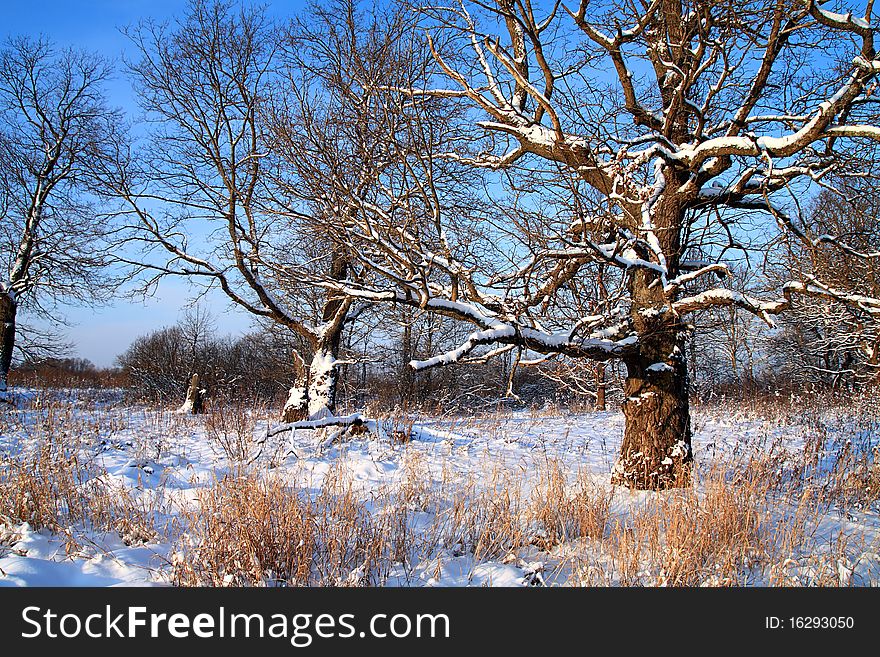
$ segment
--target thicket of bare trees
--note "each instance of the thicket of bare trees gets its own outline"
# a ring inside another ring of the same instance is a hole
[[[263,10],[226,1],[193,0],[182,17],[166,26],[146,21],[128,30],[136,55],[126,64],[149,129],[123,143],[114,130],[115,117],[93,96],[85,142],[71,141],[70,154],[86,154],[94,188],[118,206],[108,215],[119,234],[115,256],[148,289],[164,276],[181,276],[219,291],[290,345],[289,369],[273,376],[290,387],[282,418],[290,424],[344,422],[336,413],[339,387],[371,384],[365,370],[383,360],[402,405],[448,380],[433,368],[466,365],[495,373],[501,395],[514,396],[517,380],[593,398],[599,407],[621,371],[626,430],[613,481],[646,490],[690,483],[690,380],[754,382],[786,368],[790,380],[813,378],[830,384],[871,379],[879,361],[877,263],[875,145],[880,138],[873,3],[839,14],[812,0],[582,0],[576,5],[509,0],[417,7],[338,0],[312,4],[289,24],[274,20]],[[145,372],[157,353],[175,372],[149,374],[140,385],[180,389],[182,371],[223,380],[211,367],[219,357],[199,350],[180,327],[143,338],[122,358],[131,372]],[[26,230],[33,217],[71,216],[83,205],[69,202],[56,216],[26,203],[17,212]],[[12,277],[0,299],[15,300]]]
[[[339,398],[346,408],[368,408],[379,413],[424,411],[461,412],[491,410],[504,403],[541,405],[547,402],[578,403],[568,386],[534,371],[519,372],[515,383],[516,397],[505,400],[513,361],[501,359],[480,365],[452,367],[439,371],[415,372],[408,364],[412,358],[425,358],[437,348],[451,348],[466,335],[466,328],[427,314],[416,318],[411,311],[400,315],[385,314],[348,332],[339,352],[345,362],[339,368]],[[288,386],[298,375],[295,356],[309,348],[302,340],[266,325],[240,336],[223,335],[217,320],[198,306],[188,310],[175,325],[141,335],[117,359],[118,377],[104,377],[115,386],[124,379],[133,400],[179,406],[193,374],[197,374],[209,404],[222,404],[231,400],[280,406],[289,394]],[[16,372],[26,376],[30,372],[47,374],[52,362],[24,363]],[[75,378],[75,370],[59,362],[65,376]],[[43,376],[47,380],[61,380],[62,376]]]
[[[10,373],[10,386],[23,386],[40,389],[122,389],[128,384],[125,374],[117,368],[99,368],[87,359],[68,357],[42,357],[28,359],[17,365]]]
[[[880,230],[877,219],[880,202],[875,185],[875,175],[838,180],[834,189],[823,190],[807,206],[810,221],[803,227],[808,240],[795,242],[782,263],[787,276],[801,276],[810,281],[817,281],[833,290],[836,295],[793,306],[781,319],[780,331],[772,337],[770,348],[776,367],[794,381],[836,387],[850,387],[875,380],[880,370],[880,326],[876,320],[878,307],[872,300],[880,299],[880,250]],[[832,236],[841,241],[846,248],[828,249],[820,246]]]
[[[296,376],[294,354],[303,347],[301,342],[283,332],[263,329],[232,337],[221,333],[216,319],[197,306],[188,310],[176,324],[140,336],[118,357],[117,363],[127,378],[133,396],[138,399],[166,404],[180,404],[192,376],[196,374],[209,399],[221,404],[233,398],[243,401],[272,404],[284,395],[286,383]]]

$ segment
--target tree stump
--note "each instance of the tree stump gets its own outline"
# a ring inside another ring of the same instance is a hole
[[[193,374],[186,394],[186,398],[183,404],[178,410],[179,413],[188,414],[199,414],[203,412],[204,408],[204,390],[199,387],[200,379],[198,374]]]

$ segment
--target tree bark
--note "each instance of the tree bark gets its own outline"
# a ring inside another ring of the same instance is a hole
[[[600,411],[606,411],[606,364],[602,362],[598,362],[596,365],[596,395],[595,410]]]
[[[6,392],[8,383],[8,377],[11,367],[16,331],[16,324],[17,304],[10,294],[3,292],[0,296],[0,392]]]
[[[287,400],[282,411],[282,422],[287,423],[297,422],[308,419],[308,370],[302,357],[298,352],[293,352],[294,359],[295,379],[293,387],[290,388]]]
[[[684,334],[676,336],[663,336],[645,343],[637,356],[625,359],[627,374],[625,385],[625,399],[622,406],[626,421],[621,453],[612,473],[612,483],[642,490],[653,490],[689,486],[691,481],[691,463],[692,459],[687,367],[684,351]]]
[[[282,411],[282,422],[287,423],[292,423],[308,419],[308,386],[307,381],[297,380],[294,386],[290,388],[287,400]]]

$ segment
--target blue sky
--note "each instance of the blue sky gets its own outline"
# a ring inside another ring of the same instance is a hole
[[[142,18],[149,17],[166,20],[181,12],[186,5],[186,0],[68,0],[43,0],[39,2],[30,2],[26,0],[0,0],[3,20],[0,29],[3,37],[22,34],[36,35],[44,34],[61,46],[76,46],[99,52],[117,60],[128,46],[127,39],[120,32],[121,27],[135,23]],[[122,75],[118,75],[109,89],[113,102],[126,108],[132,101],[129,85]]]
[[[76,46],[99,52],[118,61],[128,47],[127,39],[120,32],[121,27],[135,23],[142,18],[166,20],[181,14],[186,5],[186,0],[45,0],[38,2],[14,0],[0,0],[0,11],[3,18],[0,28],[1,38],[22,34],[47,36],[60,46]],[[121,298],[109,305],[95,309],[84,307],[63,307],[59,310],[67,319],[70,325],[62,330],[74,347],[75,355],[86,358],[100,366],[112,365],[115,359],[137,336],[176,322],[193,293],[184,279],[167,279],[160,284],[154,296],[143,303]],[[209,296],[204,303],[217,317],[218,330],[223,333],[239,333],[250,328],[250,317],[231,308],[220,293]],[[130,87],[123,74],[119,73],[108,89],[111,102],[129,112],[136,113]],[[275,0],[270,11],[277,14],[291,13],[303,5],[303,0]]]

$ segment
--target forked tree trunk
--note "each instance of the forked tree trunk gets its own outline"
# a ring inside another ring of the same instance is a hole
[[[282,421],[290,423],[308,419],[315,420],[334,415],[336,406],[337,390],[340,373],[340,366],[338,359],[345,320],[351,301],[333,294],[329,294],[322,310],[323,327],[314,343],[314,355],[307,369],[301,356],[295,354],[297,374],[294,387],[290,391],[289,396],[282,413]],[[347,260],[345,252],[337,249],[332,254],[330,275],[333,280],[343,280],[347,271]]]
[[[332,350],[320,349],[314,356],[311,363],[307,368],[302,364],[294,385],[290,390],[282,414],[282,422],[291,423],[309,419],[313,420],[331,416],[335,411],[339,374],[339,367],[335,354]]]
[[[304,360],[297,354],[295,385],[290,389],[288,398],[282,413],[282,421],[287,423],[324,418],[335,414],[340,368],[338,357],[342,333],[341,324],[336,331],[326,331],[318,341],[310,364],[306,366]]]
[[[12,297],[6,293],[0,293],[0,392],[6,392],[9,372],[11,367],[15,338],[17,305]]]

